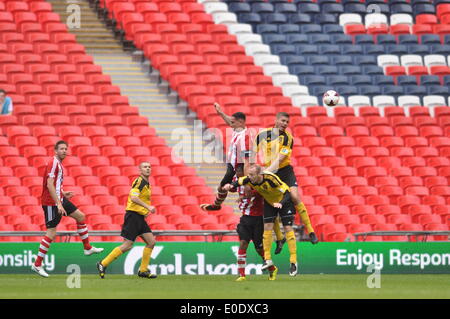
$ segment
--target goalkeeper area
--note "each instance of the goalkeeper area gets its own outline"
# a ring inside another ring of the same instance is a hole
[[[81,275],[78,281],[80,288],[68,288],[78,284],[71,275],[53,275],[48,278],[40,278],[33,274],[27,275],[0,275],[0,299],[26,299],[30,298],[45,299],[108,299],[112,298],[125,299],[300,299],[330,298],[341,299],[378,299],[382,298],[391,299],[450,299],[450,275],[411,275],[380,274],[380,288],[369,288],[367,282],[376,283],[369,274],[343,274],[301,275],[292,278],[287,275],[278,275],[276,281],[267,281],[267,275],[249,276],[245,282],[235,282],[236,276],[226,275],[221,276],[207,275],[182,275],[176,276],[172,275],[160,276],[156,279],[143,279],[136,276],[118,275],[108,275],[102,280],[96,275]]]

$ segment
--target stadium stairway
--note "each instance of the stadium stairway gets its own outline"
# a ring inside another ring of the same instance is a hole
[[[89,2],[85,0],[77,3],[81,10],[81,29],[69,29],[70,33],[76,35],[77,42],[84,45],[88,53],[93,56],[94,62],[102,67],[104,74],[108,74],[111,78],[113,85],[120,87],[122,94],[129,98],[130,104],[138,107],[140,115],[148,117],[150,125],[155,128],[158,135],[164,138],[169,147],[174,147],[180,140],[171,138],[172,132],[176,129],[188,130],[193,137],[193,126],[196,119],[195,113],[188,115],[187,105],[177,106],[173,95],[165,95],[167,88],[164,82],[157,84],[160,80],[158,71],[149,74],[145,64],[138,63],[135,58],[124,50],[127,46],[122,46],[116,38],[113,32],[98,17],[93,8],[89,7]],[[208,186],[215,190],[221,179],[226,169],[225,165],[221,163],[206,164],[202,163],[191,163],[185,157],[185,163],[190,166],[196,168],[198,175],[204,178]],[[68,4],[66,0],[47,0],[52,4],[53,10],[61,16],[61,21],[66,21],[68,16],[67,9]],[[192,158],[199,158],[197,154],[202,154],[204,147],[211,141],[207,140],[202,143],[192,143]],[[233,207],[238,213],[235,203],[236,195],[230,195],[225,204]]]
[[[75,28],[69,29],[69,32],[75,35],[78,43],[82,44],[86,47],[86,51],[90,53],[93,52],[113,52],[117,51],[122,52],[122,48],[119,42],[112,36],[114,34],[98,19],[94,10],[89,6],[89,2],[79,0],[75,4],[79,6],[81,10],[81,27],[77,29]],[[59,14],[61,18],[61,21],[66,21],[71,14],[71,12],[67,13],[69,2],[65,0],[48,0],[46,1],[52,4],[53,11]]]

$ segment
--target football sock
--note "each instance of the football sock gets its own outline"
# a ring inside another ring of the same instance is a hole
[[[246,258],[246,250],[242,249],[239,249],[238,252],[237,261],[239,276],[244,277],[245,277]]]
[[[258,253],[262,258],[264,261],[264,251],[260,250],[257,250]],[[273,271],[275,270],[275,266],[273,265],[268,268],[269,271]]]
[[[274,231],[276,236],[276,240],[278,241],[283,239],[284,237],[280,227],[280,221],[279,217],[277,217],[274,222]]]
[[[228,192],[227,191],[223,191],[220,186],[220,188],[217,194],[216,193],[216,198],[214,204],[214,206],[221,206],[224,201],[226,198],[228,194]]]
[[[271,260],[271,249],[273,237],[272,232],[272,230],[264,230],[263,237],[264,258],[264,260]]]
[[[289,250],[290,256],[290,263],[296,263],[297,261],[296,239],[296,238],[293,230],[286,233],[287,242]]]
[[[123,253],[120,249],[119,247],[115,247],[108,256],[101,261],[101,264],[105,267],[106,267],[111,263]]]
[[[89,240],[88,231],[87,225],[84,223],[77,223],[77,232],[79,235],[83,243],[84,248],[85,250],[89,250],[93,247],[90,244]]]
[[[41,242],[39,248],[37,259],[36,258],[35,265],[36,267],[40,267],[42,264],[42,262],[45,257],[47,253],[49,248],[52,241],[53,240],[46,236],[41,240]]]
[[[301,220],[305,226],[308,232],[309,233],[314,232],[314,230],[311,224],[307,210],[304,204],[302,203],[301,203],[296,206],[296,209],[299,214],[301,218]]]
[[[142,272],[148,271],[148,266],[149,264],[152,251],[152,248],[145,247],[143,251],[143,254],[139,271]]]

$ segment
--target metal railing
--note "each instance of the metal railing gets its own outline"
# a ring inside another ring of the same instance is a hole
[[[423,236],[421,242],[426,242],[428,236],[450,236],[450,231],[371,231],[373,232],[368,232],[354,233],[355,239],[356,241],[360,241],[360,237],[362,237],[362,241],[365,241],[368,236],[407,236],[409,241],[414,238],[417,242],[418,237]]]
[[[222,241],[223,236],[236,236],[237,232],[233,230],[176,230],[166,231],[152,230],[152,233],[156,236],[204,236],[206,242],[209,235],[213,237],[213,241]],[[0,237],[27,237],[44,236],[46,232],[42,231],[0,231]],[[110,231],[106,230],[102,231],[97,231],[93,230],[89,232],[89,236],[98,236],[102,237],[113,236],[120,236],[120,230]],[[71,237],[79,235],[76,231],[57,231],[55,235],[64,238],[64,242],[70,242]]]
[[[407,236],[410,242],[414,237],[415,241],[420,237],[422,242],[426,242],[429,235],[430,236],[447,236],[450,240],[450,231],[374,231],[370,232],[364,232],[351,234],[355,237],[355,241],[365,241],[368,236]],[[170,230],[166,231],[162,230],[151,230],[155,236],[204,236],[206,242],[209,236],[215,241],[219,242],[223,240],[223,236],[237,236],[237,232],[234,230]],[[45,235],[45,231],[0,231],[0,237],[41,237]],[[120,236],[120,230],[109,231],[107,230],[99,231],[93,230],[88,232],[90,236],[108,237],[106,236]],[[64,239],[63,242],[70,242],[71,238],[79,234],[75,231],[57,231],[56,236]],[[302,232],[302,227],[294,227],[297,233],[297,240],[302,241],[310,241]]]

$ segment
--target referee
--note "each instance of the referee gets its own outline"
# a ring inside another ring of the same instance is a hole
[[[255,154],[262,150],[265,171],[271,172],[275,174],[285,183],[290,187],[290,195],[298,213],[309,234],[311,243],[316,244],[318,240],[310,221],[305,205],[301,201],[298,192],[298,185],[293,168],[290,164],[290,158],[292,153],[293,143],[293,136],[286,130],[289,124],[289,114],[284,112],[277,113],[274,127],[261,131],[257,136],[255,140],[256,147]]]
[[[148,278],[152,279],[158,277],[154,274],[151,274],[148,268],[152,251],[155,245],[155,239],[152,232],[145,219],[148,214],[156,212],[155,207],[151,205],[150,199],[151,195],[151,186],[149,183],[149,177],[151,173],[151,165],[147,162],[142,162],[139,166],[140,176],[133,182],[131,190],[129,194],[126,208],[126,212],[122,228],[121,235],[125,240],[122,245],[113,249],[109,255],[100,262],[97,263],[97,267],[100,277],[104,278],[105,272],[108,265],[121,255],[131,249],[137,237],[141,237],[146,244],[143,253],[141,264],[138,273],[138,277]]]

